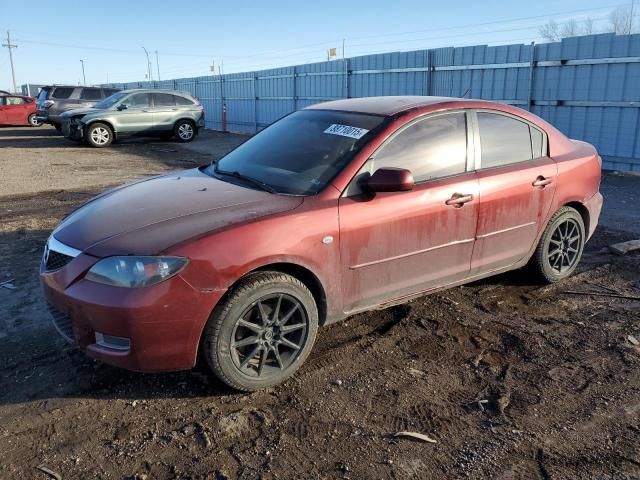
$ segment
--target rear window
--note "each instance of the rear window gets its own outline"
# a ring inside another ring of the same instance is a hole
[[[95,88],[84,88],[81,93],[80,98],[86,100],[98,100],[102,99],[102,93],[101,89]]]
[[[72,95],[74,88],[72,87],[57,87],[53,92],[53,93],[52,97],[58,99],[67,99]]]
[[[185,97],[179,96],[176,95],[175,97],[177,106],[178,105],[194,105],[195,103],[194,101],[189,99]]]

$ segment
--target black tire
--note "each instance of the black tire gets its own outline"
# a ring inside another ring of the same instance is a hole
[[[535,274],[543,281],[550,283],[555,283],[568,277],[574,272],[580,260],[585,245],[585,229],[584,222],[578,211],[570,207],[561,207],[550,219],[530,262],[530,266]]]
[[[32,113],[33,114],[30,114],[28,118],[28,122],[29,126],[34,127],[39,127],[42,125],[40,121],[37,119],[36,114]]]
[[[195,138],[196,134],[196,129],[195,125],[192,121],[188,120],[179,120],[174,127],[174,135],[177,141],[182,143],[186,143],[191,142]]]
[[[312,349],[318,329],[318,310],[313,296],[307,287],[295,277],[279,272],[261,272],[249,276],[238,283],[229,294],[227,299],[214,311],[203,332],[202,351],[209,367],[218,378],[229,386],[242,391],[254,391],[280,383],[293,374],[305,360]],[[297,350],[290,345],[298,346]]]
[[[103,148],[109,146],[113,140],[113,132],[109,126],[103,123],[96,122],[89,125],[86,129],[85,139],[88,145],[97,148]]]

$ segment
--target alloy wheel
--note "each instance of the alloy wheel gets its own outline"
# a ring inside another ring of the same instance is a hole
[[[184,123],[180,125],[178,129],[178,133],[179,137],[183,140],[188,140],[192,138],[194,133],[194,131],[192,125],[188,123]]]
[[[299,356],[305,344],[309,322],[306,312],[301,302],[292,296],[285,294],[271,294],[261,298],[246,309],[236,322],[231,337],[231,353],[234,365],[242,374],[252,377],[256,377],[262,380],[277,375],[291,366]]]
[[[574,219],[568,218],[558,225],[550,238],[547,253],[547,259],[552,270],[562,273],[572,268],[578,260],[582,238],[581,229]]]
[[[110,133],[106,128],[102,127],[95,127],[91,132],[91,138],[94,143],[98,145],[104,145],[109,142]]]

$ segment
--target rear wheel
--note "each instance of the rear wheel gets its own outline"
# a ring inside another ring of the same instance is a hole
[[[28,118],[28,124],[32,127],[39,127],[41,124],[41,122],[37,119],[36,114],[30,114]]]
[[[89,145],[93,147],[100,148],[106,147],[112,143],[113,139],[113,133],[111,129],[108,125],[101,123],[94,123],[87,127],[86,134],[86,140]]]
[[[565,279],[573,273],[579,262],[584,248],[585,238],[585,229],[584,222],[579,212],[570,207],[562,207],[551,218],[542,236],[531,261],[530,265],[542,280],[552,283]]]
[[[179,120],[175,125],[174,130],[174,134],[177,140],[184,143],[192,141],[194,138],[196,133],[194,123],[188,120]]]
[[[252,275],[241,281],[221,306],[217,308],[207,325],[203,334],[202,351],[209,366],[218,378],[230,386],[239,390],[252,391],[278,384],[293,374],[308,356],[314,343],[318,327],[318,312],[313,296],[304,284],[294,277],[278,272],[265,272]]]

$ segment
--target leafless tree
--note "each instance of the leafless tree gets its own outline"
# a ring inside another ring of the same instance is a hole
[[[590,17],[588,17],[583,21],[582,32],[585,35],[590,35],[595,33],[593,19]]]
[[[630,34],[633,29],[633,13],[631,7],[621,6],[611,12],[609,16],[610,30],[617,34]]]
[[[539,28],[539,32],[542,37],[547,40],[553,42],[558,41],[562,38],[559,25],[553,20],[550,20],[547,24],[543,25]]]

